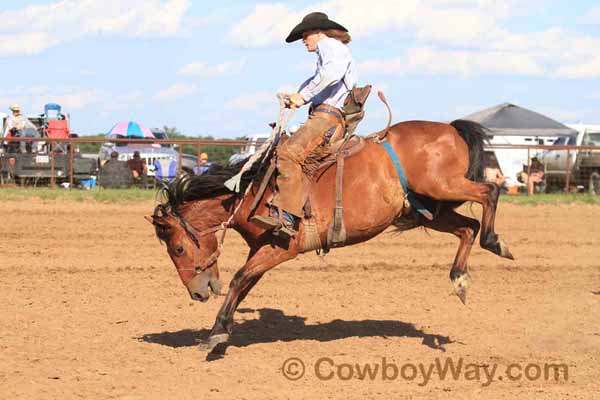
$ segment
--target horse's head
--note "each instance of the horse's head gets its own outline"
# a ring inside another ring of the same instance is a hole
[[[199,176],[190,176],[186,174],[171,181],[160,181],[160,188],[157,194],[160,203],[156,207],[152,216],[146,218],[154,225],[158,238],[167,245],[168,253],[176,267],[180,277],[192,298],[196,300],[205,301],[209,298],[209,288],[214,294],[219,294],[221,287],[217,262],[220,251],[220,245],[216,235],[230,218],[233,212],[237,197],[235,193],[225,186],[225,182],[237,174],[244,164],[229,168],[213,168],[209,172]]]
[[[183,283],[186,287],[192,299],[204,302],[210,298],[209,289],[215,294],[220,294],[221,286],[217,261],[220,251],[215,232],[221,229],[221,225],[203,228],[198,230],[190,225],[182,216],[162,205],[158,205],[151,217],[145,217],[154,225],[158,239],[166,244],[168,253],[174,264]]]

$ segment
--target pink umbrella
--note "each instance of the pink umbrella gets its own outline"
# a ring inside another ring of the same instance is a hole
[[[118,136],[134,138],[149,138],[153,139],[155,138],[151,131],[146,127],[140,123],[132,121],[124,121],[116,124],[108,133],[108,137],[116,137]]]

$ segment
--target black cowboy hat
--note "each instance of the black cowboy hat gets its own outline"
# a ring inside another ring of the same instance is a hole
[[[293,29],[286,39],[286,43],[290,43],[302,39],[302,34],[308,31],[319,29],[319,30],[338,29],[348,33],[346,28],[339,24],[329,19],[325,13],[319,12],[314,12],[309,14],[308,14],[303,18],[302,22],[295,27]]]

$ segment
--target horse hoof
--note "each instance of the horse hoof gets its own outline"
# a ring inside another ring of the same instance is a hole
[[[514,257],[510,251],[507,244],[501,239],[499,240],[500,254],[498,254],[502,257],[512,260],[514,260]]]
[[[461,271],[457,274],[451,273],[451,281],[454,288],[455,293],[459,298],[464,305],[466,305],[466,298],[469,279],[468,278],[468,274]]]
[[[198,345],[198,350],[208,353],[212,352],[216,346],[222,343],[226,343],[229,338],[229,334],[224,333],[222,334],[212,335],[205,340],[200,342]]]

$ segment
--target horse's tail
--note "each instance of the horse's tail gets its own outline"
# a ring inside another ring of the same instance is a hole
[[[377,133],[379,140],[383,140],[389,131],[390,128],[392,123],[392,111],[383,92],[381,90],[377,92],[379,98],[383,103],[386,107],[388,112],[388,121],[387,125],[385,129]]]
[[[469,150],[469,167],[466,176],[468,178],[475,181],[482,181],[484,174],[484,145],[489,142],[486,128],[480,124],[472,121],[459,119],[452,122],[450,125],[454,127],[467,145]]]

